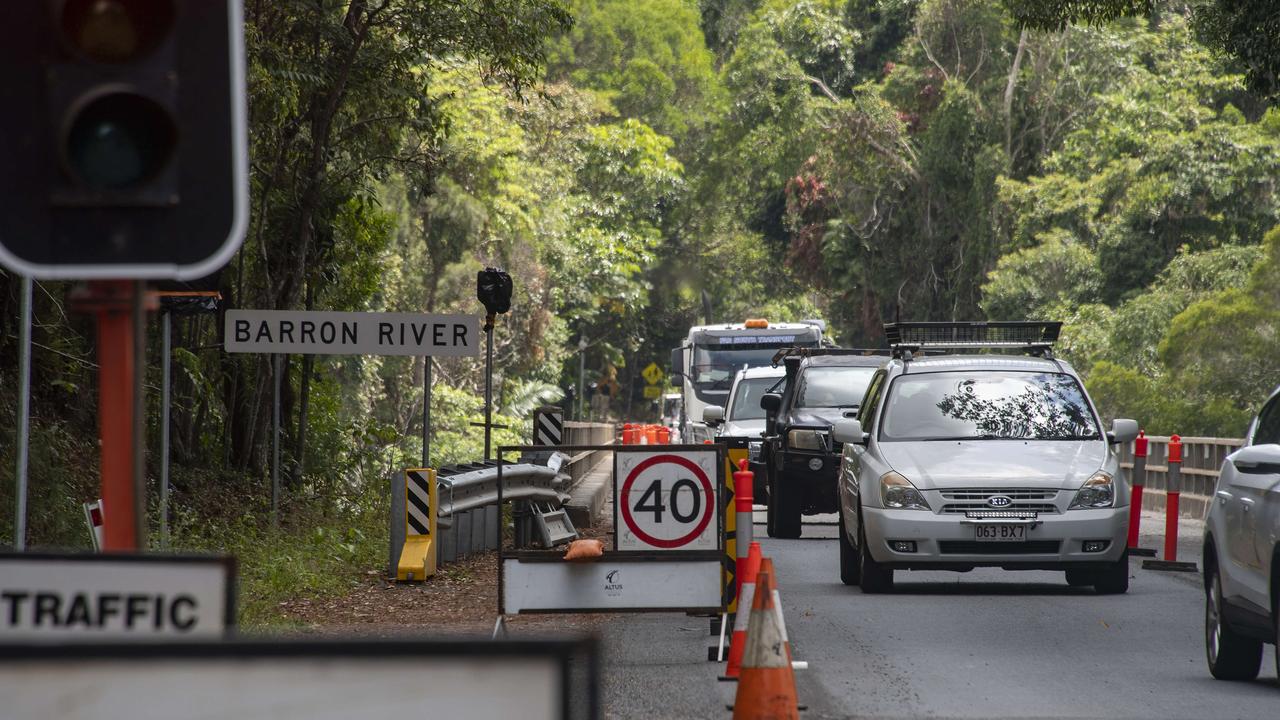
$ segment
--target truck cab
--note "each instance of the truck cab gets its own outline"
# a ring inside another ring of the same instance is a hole
[[[781,348],[816,348],[823,344],[824,323],[817,320],[808,320],[797,323],[772,323],[765,319],[749,319],[744,322],[692,327],[681,346],[673,349],[671,355],[671,376],[682,387],[683,409],[680,425],[683,442],[700,443],[713,437],[713,432],[702,419],[707,406],[726,407],[735,376],[739,370],[770,365],[774,354]]]

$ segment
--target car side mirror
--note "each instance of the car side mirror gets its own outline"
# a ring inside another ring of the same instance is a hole
[[[724,407],[717,405],[708,405],[703,410],[703,422],[710,426],[715,426],[719,425],[724,421],[725,413]]]
[[[869,440],[869,434],[865,433],[859,420],[855,418],[840,418],[832,425],[832,436],[834,440],[843,444],[865,445]]]
[[[1108,441],[1114,444],[1126,444],[1136,439],[1139,433],[1139,427],[1137,421],[1130,419],[1114,419],[1111,430],[1108,434]]]
[[[780,393],[764,393],[760,399],[760,407],[768,413],[772,414],[776,414],[781,407],[782,397]]]
[[[678,347],[671,349],[669,374],[673,379],[682,377],[684,373],[684,357],[685,347]]]

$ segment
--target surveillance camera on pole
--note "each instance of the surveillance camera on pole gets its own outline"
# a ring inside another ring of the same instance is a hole
[[[191,279],[208,275],[227,263],[245,236],[248,202],[247,143],[242,0],[23,0],[0,3],[0,21],[9,31],[0,49],[4,80],[0,85],[0,238],[0,265],[18,274],[47,279]]]

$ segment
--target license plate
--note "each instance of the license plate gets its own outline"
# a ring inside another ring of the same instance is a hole
[[[977,524],[975,528],[975,540],[990,542],[1021,542],[1026,540],[1026,525],[1014,524]]]

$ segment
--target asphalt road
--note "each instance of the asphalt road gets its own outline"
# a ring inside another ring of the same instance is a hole
[[[835,527],[807,526],[804,540],[762,540],[778,571],[793,656],[810,664],[796,674],[804,718],[852,717],[861,718],[1280,718],[1280,684],[1269,645],[1260,680],[1250,683],[1224,683],[1210,678],[1203,657],[1202,623],[1203,601],[1198,575],[1143,570],[1140,559],[1132,560],[1131,590],[1123,596],[1096,596],[1088,589],[1068,588],[1060,572],[977,570],[969,573],[899,572],[896,593],[873,597],[838,582]],[[618,617],[607,624],[606,714],[618,718],[727,718],[735,684],[715,681],[721,666],[705,661],[706,646],[714,643],[705,618],[659,615]],[[1198,559],[1196,523],[1186,523],[1179,559]],[[1157,539],[1151,536],[1143,543],[1154,548]]]

